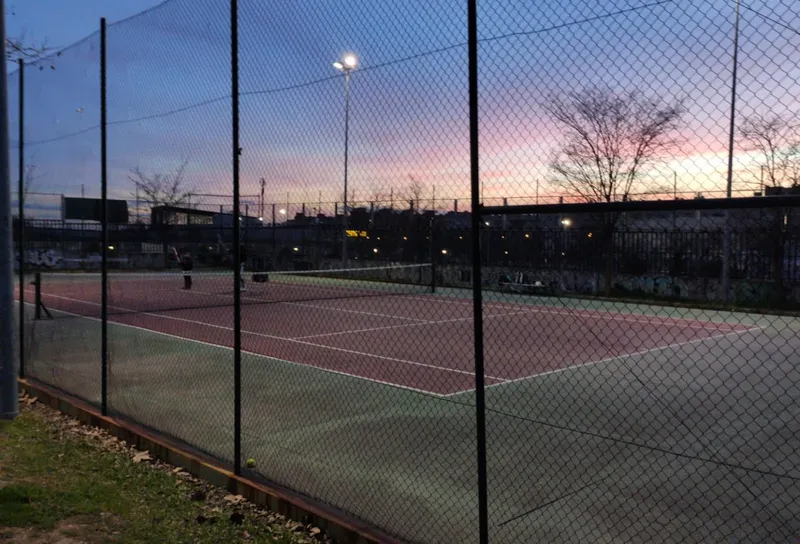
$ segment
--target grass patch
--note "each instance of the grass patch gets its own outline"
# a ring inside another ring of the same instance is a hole
[[[302,527],[252,505],[234,504],[210,500],[213,496],[224,497],[225,491],[212,491],[206,484],[146,461],[137,463],[132,458],[134,452],[101,431],[81,426],[43,406],[35,404],[26,407],[12,424],[0,427],[0,535],[11,542],[33,541],[36,534],[57,541],[56,537],[67,536],[79,541],[132,543],[235,542],[293,543],[313,541]]]

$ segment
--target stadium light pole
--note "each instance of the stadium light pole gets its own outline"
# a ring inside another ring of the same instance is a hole
[[[345,134],[344,157],[344,176],[343,211],[342,262],[344,264],[347,258],[347,237],[348,215],[348,158],[349,136],[350,85],[350,76],[352,72],[356,67],[358,63],[357,57],[353,54],[349,53],[344,56],[341,61],[333,62],[333,67],[345,74]]]

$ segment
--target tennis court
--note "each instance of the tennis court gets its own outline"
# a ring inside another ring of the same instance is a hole
[[[472,302],[447,292],[433,293],[426,264],[405,266],[272,274],[266,283],[247,282],[247,290],[242,292],[242,347],[247,352],[337,373],[436,395],[451,395],[470,391],[474,387]],[[750,326],[683,318],[651,316],[513,302],[488,301],[483,309],[486,344],[486,383],[490,387],[583,366],[590,366],[620,357],[638,355],[750,331]],[[232,348],[233,298],[231,273],[195,274],[192,290],[185,290],[181,273],[111,274],[108,305],[110,322],[164,334],[187,340]],[[91,274],[44,274],[41,281],[41,301],[47,309],[70,315],[100,318],[101,296],[99,276]]]
[[[487,448],[492,541],[576,542],[602,532],[618,540],[649,541],[661,534],[681,535],[683,541],[706,542],[723,533],[763,542],[797,524],[774,510],[794,503],[797,456],[784,414],[796,401],[798,391],[776,385],[798,383],[797,319],[663,307],[487,293],[485,323]],[[468,291],[430,286],[430,270],[416,265],[341,271],[271,274],[268,283],[248,283],[242,299],[242,456],[258,459],[257,472],[267,479],[325,501],[411,541],[425,541],[434,526],[452,536],[453,541],[471,541],[477,531],[472,303]],[[197,273],[191,291],[184,291],[181,273],[113,273],[109,283],[109,410],[184,441],[230,464],[233,453],[233,298],[231,273]],[[96,403],[100,394],[100,277],[94,274],[42,273],[39,299],[54,317],[31,323],[31,375]],[[751,398],[763,386],[775,393],[760,404]],[[745,523],[728,511],[732,504],[747,515]],[[26,300],[34,301],[34,285],[28,285]],[[762,346],[775,346],[782,354],[770,354]]]

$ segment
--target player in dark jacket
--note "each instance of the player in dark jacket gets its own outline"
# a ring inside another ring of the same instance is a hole
[[[246,248],[243,244],[240,248],[240,278],[241,290],[244,291],[246,290],[245,281],[245,265],[248,257]]]
[[[192,286],[192,277],[191,272],[193,269],[193,260],[191,255],[189,252],[185,252],[181,260],[181,266],[184,273],[184,289],[190,290]]]

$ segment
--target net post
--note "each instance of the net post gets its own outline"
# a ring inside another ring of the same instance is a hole
[[[18,373],[20,378],[25,378],[25,272],[24,203],[25,198],[24,183],[24,101],[24,59],[18,59],[19,75],[18,106],[18,138],[19,142],[18,171],[19,176],[18,183],[18,239],[19,257],[18,261],[19,271],[19,359]]]
[[[108,226],[107,203],[107,115],[106,56],[106,20],[103,16],[100,21],[100,93],[101,135],[101,225],[102,232],[101,263],[101,412],[104,416],[108,414],[108,277]]]
[[[232,158],[234,221],[233,229],[234,261],[235,265],[234,274],[234,453],[234,471],[235,475],[241,475],[241,461],[242,451],[241,438],[242,430],[241,403],[241,280],[240,207],[239,160],[241,150],[239,146],[239,83],[238,50],[238,7],[237,0],[230,0],[231,65],[232,127]]]

